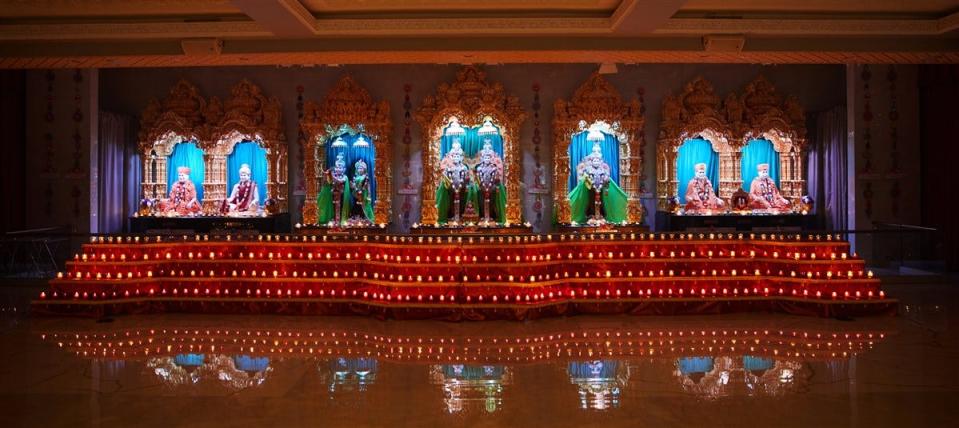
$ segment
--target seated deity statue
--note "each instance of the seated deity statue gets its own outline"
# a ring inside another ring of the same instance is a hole
[[[480,154],[480,161],[475,167],[475,175],[479,188],[479,197],[482,201],[479,205],[480,225],[500,224],[505,223],[506,191],[503,182],[503,161],[493,148],[490,140],[486,139]]]
[[[627,212],[627,195],[610,176],[610,166],[604,161],[599,143],[595,143],[590,154],[584,157],[576,168],[578,184],[569,194],[571,221],[575,224],[602,225],[608,222],[613,223],[621,223],[625,221]]]
[[[341,226],[349,217],[350,207],[349,203],[350,191],[350,184],[347,175],[346,161],[343,154],[337,154],[334,166],[323,173],[323,182],[317,198],[318,210],[318,224]]]
[[[686,205],[685,209],[687,213],[696,214],[708,214],[715,211],[721,211],[725,209],[725,203],[715,193],[712,183],[706,175],[706,163],[698,163],[695,166],[696,175],[687,183],[686,196]]]
[[[749,208],[779,213],[789,212],[791,209],[791,204],[787,199],[783,197],[776,186],[775,181],[769,177],[769,165],[764,163],[757,165],[757,176],[751,181],[749,196]]]
[[[239,169],[239,182],[234,185],[229,197],[224,200],[221,204],[220,209],[221,214],[236,216],[244,216],[255,215],[259,208],[259,197],[257,183],[251,179],[251,167],[247,164],[242,164]]]
[[[438,213],[438,222],[442,224],[449,222],[456,224],[462,223],[465,215],[474,212],[476,205],[477,189],[470,169],[464,162],[464,153],[460,141],[455,139],[450,150],[440,162],[440,182],[436,192],[436,201]]]
[[[358,159],[354,165],[354,174],[349,186],[350,192],[350,199],[349,224],[355,226],[368,226],[373,224],[373,209],[370,180],[368,172],[368,167],[366,163],[363,159]]]
[[[173,216],[185,216],[198,214],[201,210],[201,206],[197,198],[197,192],[194,184],[190,178],[190,168],[185,166],[181,166],[177,168],[178,176],[178,180],[171,185],[169,193],[169,198],[160,202],[160,211],[166,215]]]

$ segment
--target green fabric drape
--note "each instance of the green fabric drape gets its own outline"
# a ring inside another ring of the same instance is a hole
[[[373,221],[374,217],[373,211],[372,196],[368,188],[363,195],[363,200],[362,204],[363,208],[363,214],[368,220]],[[352,192],[347,192],[349,198],[350,208],[352,205],[355,201],[354,201]],[[351,184],[352,188],[356,188],[354,183],[358,180],[355,176]],[[349,210],[346,211],[349,213]]]
[[[625,221],[627,216],[627,194],[614,182],[609,180],[608,185],[601,196],[606,221],[612,223],[621,223]],[[569,195],[571,221],[579,224],[583,224],[587,222],[587,212],[593,201],[594,190],[588,187],[585,180],[579,182]]]
[[[490,202],[495,216],[491,216],[492,220],[498,223],[502,224],[506,222],[506,218],[505,214],[507,197],[506,196],[506,186],[501,183],[497,188],[493,198]],[[477,197],[479,218],[481,219],[485,216],[482,193],[482,192],[477,185]]]
[[[317,224],[324,225],[334,220],[334,208],[332,186],[328,181],[322,186],[317,198],[318,211],[317,218]],[[349,215],[349,200],[350,196],[349,185],[349,181],[344,183],[344,187],[341,204],[340,213],[341,224],[347,220]]]
[[[448,213],[451,207],[454,203],[450,185],[445,176],[441,178],[441,182],[436,191],[437,223],[442,224],[446,224],[449,219]],[[467,191],[465,196],[461,201],[460,209],[462,214],[465,210],[467,202],[472,202],[474,209],[478,209],[478,186],[472,183],[467,186]]]

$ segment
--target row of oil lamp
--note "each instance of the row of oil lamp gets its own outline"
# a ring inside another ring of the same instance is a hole
[[[436,236],[380,235],[312,235],[266,234],[213,235],[205,234],[170,236],[159,235],[153,236],[91,236],[90,243],[103,244],[182,242],[231,242],[235,240],[239,242],[305,242],[354,241],[366,242],[379,241],[391,243],[532,243],[560,241],[633,240],[668,241],[717,240],[752,240],[794,242],[842,242],[840,234],[822,234],[728,233],[685,233],[673,232],[651,233],[633,233],[590,233],[527,235],[509,235],[497,234],[493,236],[452,235]]]
[[[241,336],[261,338],[277,341],[272,337],[292,339],[297,343],[302,339],[317,337],[350,343],[349,338],[354,338],[353,342],[372,341],[391,344],[412,343],[421,344],[428,343],[453,344],[491,343],[538,344],[566,339],[573,340],[572,344],[580,344],[574,339],[605,338],[678,338],[746,336],[767,336],[783,339],[864,339],[885,338],[885,333],[879,332],[831,333],[800,331],[742,329],[704,330],[706,329],[627,331],[558,332],[546,335],[517,337],[476,337],[451,337],[409,336],[405,337],[389,336],[353,331],[311,331],[237,330],[221,329],[214,330],[193,328],[175,329],[151,329],[145,332],[141,330],[109,333],[62,333],[66,337],[86,340],[111,340],[121,337],[127,338],[134,337],[166,335],[186,335],[192,342],[203,336]],[[51,337],[58,338],[60,333],[50,333]],[[121,344],[130,339],[123,339],[116,343]],[[563,346],[571,343],[564,341]],[[46,339],[46,333],[41,338]]]
[[[82,357],[129,357],[167,355],[201,352],[222,353],[235,352],[260,356],[279,354],[294,356],[312,355],[318,358],[342,357],[373,358],[391,361],[423,362],[432,360],[438,363],[446,361],[461,362],[490,362],[519,363],[535,361],[550,361],[561,358],[618,359],[639,356],[667,358],[685,357],[688,352],[701,357],[704,352],[710,355],[720,356],[725,353],[746,353],[783,358],[809,359],[824,358],[848,358],[871,348],[875,345],[848,346],[848,350],[838,351],[823,350],[817,347],[821,352],[799,351],[753,346],[735,346],[672,347],[667,350],[655,348],[621,349],[615,351],[607,349],[565,350],[565,355],[545,350],[529,350],[525,352],[530,355],[516,355],[524,350],[488,350],[484,352],[475,351],[476,355],[463,355],[456,350],[428,348],[385,350],[372,353],[364,348],[356,349],[348,347],[325,348],[317,347],[243,347],[233,351],[226,349],[204,351],[200,350],[178,349],[145,348],[141,351],[110,348],[99,348],[86,345],[88,350],[81,344],[67,343],[57,344],[61,347],[73,348],[75,355]]]
[[[609,290],[589,289],[549,292],[539,290],[516,293],[466,295],[459,300],[468,303],[534,303],[573,299],[667,298],[693,298],[716,297],[728,298],[769,296],[812,298],[850,299],[875,298],[884,299],[884,291],[837,291],[825,292],[791,287],[788,292],[783,288],[758,287],[710,288],[690,287],[688,294],[685,288],[670,288],[638,288],[634,294],[633,288]],[[420,293],[414,294],[395,291],[387,292],[348,290],[322,289],[316,293],[311,289],[304,290],[288,288],[282,289],[260,288],[254,289],[246,288],[244,294],[238,287],[232,291],[228,288],[203,288],[174,288],[170,291],[165,286],[157,292],[154,287],[142,292],[139,288],[122,292],[90,291],[52,291],[50,295],[53,299],[107,299],[149,297],[209,297],[224,298],[228,297],[283,298],[331,298],[376,300],[386,302],[408,302],[457,303],[457,295],[452,291],[424,294]],[[47,292],[41,292],[40,299],[47,299]]]
[[[213,270],[206,271],[189,270],[159,270],[157,277],[184,278],[259,278],[263,279],[274,278],[311,279],[311,278],[336,279],[362,278],[382,281],[444,283],[461,281],[466,284],[471,281],[468,273],[458,277],[454,275],[437,275],[435,282],[433,275],[425,275],[382,274],[375,272],[371,275],[366,271],[343,271],[342,275],[337,271],[312,271],[312,277],[305,271],[295,271],[291,273],[274,269],[271,276],[264,270],[239,270],[232,270],[229,275],[224,270],[220,276]],[[601,272],[573,272],[572,277],[568,270],[563,273],[531,275],[474,275],[475,282],[491,281],[502,282],[527,282],[532,283],[568,279],[637,278],[709,277],[724,279],[750,275],[749,271],[706,269],[699,271],[680,271],[659,269],[658,273],[653,270],[640,270],[634,274],[633,270],[619,271],[606,270]],[[140,271],[114,274],[110,273],[75,272],[71,274],[57,273],[57,279],[90,280],[127,280],[155,277],[153,270],[147,270],[145,277]],[[803,272],[789,271],[788,278],[816,280],[827,279],[871,279],[875,276],[872,271],[859,271],[846,270],[845,275],[841,272]],[[760,268],[752,271],[754,277],[767,276],[786,277],[785,271],[781,270],[777,273],[767,269],[764,275]]]
[[[294,260],[293,252],[282,253],[278,252],[249,252],[245,254],[241,251],[224,257],[224,252],[181,251],[176,253],[176,258],[171,252],[161,253],[154,253],[153,260],[204,260],[216,260],[219,256],[220,260]],[[666,251],[659,253],[655,251],[640,251],[637,258],[637,252],[590,251],[592,252],[567,253],[565,259],[574,260],[658,258],[666,259]],[[685,258],[692,259],[735,258],[748,255],[745,251],[706,250],[701,252],[691,251],[687,254],[684,250],[677,252],[673,250],[668,252],[668,259]],[[362,259],[401,262],[430,263],[431,256],[411,255],[386,254],[365,252]],[[494,261],[489,255],[482,255],[482,262],[548,262],[553,260],[553,254],[544,254],[505,256],[497,254]],[[360,252],[330,253],[298,252],[297,259],[316,260],[336,260],[361,260]],[[846,260],[850,257],[846,252],[817,255],[817,252],[797,252],[784,252],[785,259],[800,260]],[[126,254],[115,254],[97,253],[90,254],[84,253],[74,255],[74,261],[83,262],[124,262],[128,260]],[[481,261],[478,256],[454,255],[447,254],[445,263],[477,263]],[[780,259],[780,251],[763,251],[762,258]],[[431,258],[436,263],[442,263],[443,259],[439,254]],[[748,258],[756,258],[758,253],[754,250],[749,250]],[[563,254],[557,251],[555,260],[560,261],[564,259]],[[142,261],[149,261],[151,256],[145,252],[142,256]],[[130,261],[135,261],[136,257],[131,255]],[[851,258],[857,259],[858,255],[854,253]]]

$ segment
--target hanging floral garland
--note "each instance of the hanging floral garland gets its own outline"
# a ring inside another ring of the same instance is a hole
[[[899,117],[897,95],[896,91],[898,75],[894,65],[890,65],[887,75],[887,79],[889,83],[889,109],[888,118],[890,122],[889,135],[890,133],[890,167],[888,172],[891,174],[892,184],[890,191],[891,201],[891,209],[893,216],[898,217],[899,211],[899,198],[901,194],[900,183],[898,178],[900,171],[898,147],[898,126],[897,124]]]
[[[540,127],[541,124],[540,113],[541,104],[540,99],[540,86],[537,82],[532,85],[533,95],[533,101],[532,105],[533,115],[533,155],[535,163],[533,174],[533,186],[531,186],[530,193],[535,195],[534,199],[533,208],[535,215],[534,224],[537,230],[542,230],[543,224],[542,225],[544,204],[543,199],[546,188],[545,183],[545,169],[542,165],[541,158],[541,145],[542,139]]]
[[[412,141],[411,132],[412,117],[411,112],[412,106],[410,98],[410,94],[412,87],[409,83],[403,85],[404,97],[403,107],[404,111],[404,131],[402,140],[403,148],[403,168],[401,173],[402,179],[402,184],[398,192],[404,195],[403,203],[401,207],[402,226],[404,230],[410,228],[410,218],[413,204],[412,199],[416,192],[411,181],[412,174],[411,167],[411,145]]]
[[[873,116],[871,109],[871,98],[870,85],[871,73],[868,65],[864,65],[861,73],[861,77],[863,81],[863,119],[864,125],[863,136],[864,144],[863,157],[864,163],[860,174],[869,174],[872,172],[871,145],[871,124]],[[871,181],[865,181],[863,190],[865,214],[868,218],[872,218],[872,200],[873,194]]]

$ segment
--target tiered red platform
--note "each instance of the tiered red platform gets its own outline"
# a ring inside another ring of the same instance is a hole
[[[863,261],[850,254],[848,244],[831,235],[704,234],[620,234],[473,236],[326,236],[266,235],[239,238],[202,236],[98,238],[84,248],[33,305],[38,312],[97,316],[149,312],[328,314],[359,314],[398,318],[492,319],[521,319],[581,313],[676,314],[752,311],[772,311],[821,316],[851,316],[896,313],[896,302],[885,298],[878,280],[865,270]]]

